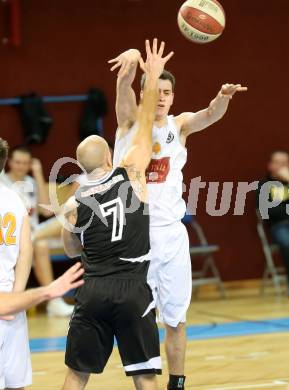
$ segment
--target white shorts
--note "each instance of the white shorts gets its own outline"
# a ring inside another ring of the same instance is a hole
[[[191,264],[191,260],[189,252],[189,240],[186,228],[180,221],[173,224],[161,227],[151,227],[150,232],[151,254],[151,262],[148,274],[148,282],[152,289],[153,293],[159,313],[159,320],[164,323],[175,328],[181,322],[186,322],[186,315],[191,299],[192,285]]]
[[[32,384],[32,373],[30,355],[28,333],[26,315],[25,311],[15,315],[14,320],[8,321],[0,320],[0,389],[9,388],[19,388],[28,386]]]

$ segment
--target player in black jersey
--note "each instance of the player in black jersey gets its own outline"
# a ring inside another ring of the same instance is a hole
[[[72,201],[72,208],[68,215],[68,221],[73,229],[63,229],[63,235],[65,250],[72,257],[80,254],[85,272],[85,283],[77,292],[75,309],[70,325],[68,336],[65,362],[69,368],[63,389],[68,390],[80,390],[85,388],[90,374],[102,372],[112,351],[115,336],[126,374],[133,377],[136,390],[157,390],[156,374],[161,374],[161,364],[158,329],[156,323],[152,293],[146,281],[149,262],[149,221],[145,170],[151,158],[152,144],[152,127],[158,96],[158,79],[173,52],[163,58],[164,46],[163,41],[159,49],[155,38],[152,47],[146,42],[147,59],[145,64],[141,59],[141,65],[147,74],[142,103],[139,108],[139,125],[133,137],[131,147],[119,167],[113,169],[109,149],[105,140],[100,137],[92,136],[83,141],[77,149],[77,159],[87,173],[88,179],[87,184],[79,189]]]

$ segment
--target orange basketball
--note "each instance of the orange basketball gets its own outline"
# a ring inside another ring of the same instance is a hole
[[[187,0],[181,7],[178,14],[178,23],[180,30],[185,37],[191,41],[201,44],[210,42],[218,38],[222,33],[225,27],[226,19],[224,10],[220,3],[216,0]]]

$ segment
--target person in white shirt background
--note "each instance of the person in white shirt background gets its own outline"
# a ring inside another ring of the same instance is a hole
[[[23,201],[28,212],[32,232],[36,231],[39,224],[39,214],[45,217],[49,217],[54,214],[47,209],[39,206],[39,204],[50,204],[46,185],[40,160],[33,158],[29,149],[24,146],[20,146],[11,150],[8,162],[8,171],[1,174],[1,181],[8,187],[16,191]],[[40,286],[48,286],[54,279],[52,266],[50,258],[50,250],[48,240],[41,239],[33,242],[34,256],[33,267],[36,278]],[[73,311],[73,306],[68,304],[61,298],[57,298],[50,301],[47,305],[47,311],[50,316],[70,316]],[[28,175],[31,171],[32,176]]]

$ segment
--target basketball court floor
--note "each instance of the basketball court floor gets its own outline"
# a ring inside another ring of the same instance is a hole
[[[280,390],[289,389],[289,298],[285,296],[277,297],[270,290],[264,298],[259,295],[258,285],[254,282],[250,283],[241,282],[229,285],[227,289],[227,298],[223,300],[219,299],[217,292],[212,289],[203,289],[197,299],[193,298],[188,317],[188,344],[186,364],[187,383],[185,389],[203,390],[208,389],[212,390],[273,389]],[[29,318],[30,341],[32,353],[33,375],[34,384],[30,389],[37,390],[49,390],[60,389],[64,379],[66,370],[64,363],[65,336],[67,332],[68,320],[51,318],[47,318],[44,314],[32,313]],[[92,376],[86,389],[111,390],[133,390],[132,382],[124,375],[117,349],[115,348],[104,373],[99,376]],[[160,328],[164,371],[164,375],[159,377],[160,389],[165,390],[167,373],[164,355],[163,341],[164,331]]]

